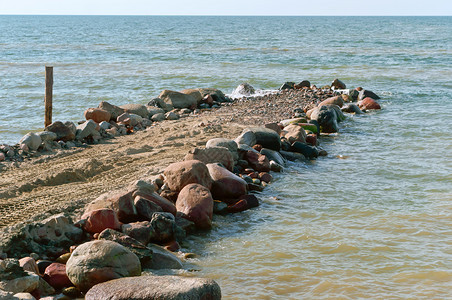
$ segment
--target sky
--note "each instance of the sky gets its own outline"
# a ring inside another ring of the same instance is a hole
[[[91,15],[289,15],[310,16],[320,15],[347,16],[392,15],[401,16],[412,15],[416,16],[423,15],[441,15],[452,16],[452,0],[165,0],[37,0],[0,0],[0,15],[8,14]]]

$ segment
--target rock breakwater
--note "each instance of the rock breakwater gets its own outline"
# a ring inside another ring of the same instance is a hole
[[[194,146],[182,161],[169,163],[163,171],[144,180],[134,181],[118,190],[110,191],[89,202],[78,214],[60,214],[25,226],[13,233],[8,240],[2,240],[0,265],[5,275],[2,281],[1,292],[10,297],[25,292],[39,298],[62,293],[68,297],[79,297],[85,293],[87,299],[96,299],[113,291],[108,284],[129,286],[124,297],[146,298],[156,294],[165,299],[172,299],[178,295],[191,299],[206,297],[217,300],[222,296],[218,286],[214,281],[192,279],[197,283],[187,283],[185,279],[176,277],[170,279],[141,276],[141,269],[182,268],[184,262],[170,251],[177,251],[187,234],[210,228],[215,221],[215,214],[237,213],[260,205],[258,195],[272,179],[271,172],[282,172],[287,160],[303,160],[314,159],[327,153],[319,146],[319,138],[322,133],[336,132],[344,118],[342,105],[359,100],[359,92],[354,99],[355,90],[345,90],[345,85],[340,85],[341,90],[309,86],[304,82],[280,91],[266,96],[240,98],[234,101],[228,100],[220,91],[209,89],[209,93],[195,98],[198,108],[184,96],[166,91],[163,97],[150,101],[157,106],[130,106],[121,108],[105,103],[85,113],[86,121],[78,125],[65,123],[57,124],[61,131],[46,129],[53,134],[30,134],[14,147],[8,161],[17,163],[34,153],[64,149],[69,142],[80,146],[101,143],[119,135],[132,135],[156,125],[150,120],[157,114],[173,113],[184,119],[201,113],[219,115],[213,123],[197,123],[198,128],[214,131],[215,137]],[[244,128],[237,136],[224,136],[221,129],[227,122],[241,122]],[[171,279],[172,285],[164,284],[144,289],[131,288],[130,281],[137,285]],[[222,107],[230,112],[223,114],[209,110],[203,112],[199,107],[204,104]],[[186,103],[191,107],[172,109],[176,103]],[[127,257],[130,262],[125,266],[119,256]],[[141,150],[128,151],[132,155],[139,155]],[[73,263],[77,259],[83,258],[83,262]],[[144,118],[144,108],[149,113]],[[176,95],[174,99],[168,100],[171,95]],[[175,140],[168,138],[167,144]],[[129,276],[137,276],[136,281]]]

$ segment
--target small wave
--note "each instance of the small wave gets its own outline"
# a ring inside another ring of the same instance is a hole
[[[265,96],[275,94],[279,92],[278,90],[255,90],[255,93],[251,94],[244,94],[234,91],[230,94],[227,94],[226,96],[232,99],[249,98],[257,97],[261,96]]]

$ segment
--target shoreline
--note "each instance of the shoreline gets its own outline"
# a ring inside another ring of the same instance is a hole
[[[215,111],[206,111],[199,115],[183,118],[178,121],[168,121],[155,126],[149,127],[142,132],[135,133],[101,143],[83,150],[72,154],[61,153],[54,156],[44,157],[34,160],[30,163],[24,162],[19,169],[24,167],[32,169],[34,165],[40,166],[41,162],[50,163],[54,160],[69,160],[73,156],[78,156],[79,160],[89,151],[93,152],[89,156],[95,156],[118,148],[118,144],[138,144],[145,141],[153,134],[152,129],[159,129],[160,133],[157,145],[149,148],[143,147],[136,148],[124,146],[123,152],[119,151],[116,156],[110,158],[110,162],[122,154],[125,157],[134,155],[134,159],[126,161],[124,166],[136,160],[140,163],[155,155],[164,154],[158,157],[163,160],[156,164],[152,164],[152,170],[140,175],[137,166],[135,170],[137,176],[122,176],[123,184],[114,183],[115,188],[123,188],[132,182],[129,178],[139,179],[159,175],[163,169],[170,163],[181,160],[181,156],[194,147],[201,147],[207,140],[217,137],[235,138],[248,125],[262,125],[270,123],[276,124],[280,121],[292,117],[304,118],[306,114],[322,100],[328,99],[335,95],[333,90],[317,95],[308,87],[302,87],[298,90],[285,90],[277,94],[262,96],[254,98],[242,98],[231,103],[227,102]],[[99,168],[92,173],[74,174],[81,177],[80,182],[89,180],[90,175],[95,177],[101,173],[109,172],[109,165],[93,158],[85,162],[81,169],[87,168],[95,162]],[[44,187],[51,182],[50,181],[35,182],[35,186],[22,185],[17,188],[16,193],[26,192],[32,194],[34,190]],[[80,183],[78,181],[66,182],[68,176],[74,175],[61,172],[54,176],[46,177],[52,180],[59,179],[63,180],[56,187],[66,184],[71,185]],[[80,215],[83,204],[95,199],[88,197],[77,200],[81,203],[72,204],[74,208],[73,215]],[[99,195],[103,191],[112,191],[113,187],[94,189],[91,194]],[[317,145],[317,134],[311,134],[310,144]],[[252,181],[248,183],[248,188],[257,182],[255,177],[250,176]],[[173,152],[169,159],[164,157],[168,149]],[[292,137],[296,140],[301,138],[299,132]],[[307,144],[306,133],[302,136],[304,140],[303,144]],[[92,149],[102,147],[99,152]],[[237,212],[244,207],[239,205]],[[51,174],[51,167],[46,172]],[[250,106],[256,108],[251,111]],[[182,130],[187,133],[181,135]],[[285,127],[290,126],[289,121]],[[168,145],[170,141],[173,145]]]

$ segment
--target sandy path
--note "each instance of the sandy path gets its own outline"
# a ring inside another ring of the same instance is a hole
[[[50,212],[76,209],[93,200],[104,192],[120,188],[138,179],[158,174],[170,163],[181,160],[189,150],[197,146],[204,146],[208,139],[218,137],[228,137],[233,138],[241,132],[243,125],[229,123],[225,124],[223,118],[219,119],[219,113],[205,113],[199,116],[183,118],[177,121],[166,121],[142,131],[130,135],[108,140],[103,144],[94,145],[84,149],[79,148],[74,151],[65,151],[53,156],[36,158],[29,162],[22,163],[18,168],[14,167],[1,172],[0,181],[0,228],[33,219],[39,219],[40,215]],[[208,126],[200,126],[201,122]],[[230,114],[225,112],[223,117]]]

